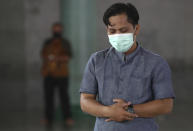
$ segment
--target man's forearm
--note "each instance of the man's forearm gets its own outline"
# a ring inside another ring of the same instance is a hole
[[[138,104],[134,105],[134,110],[136,114],[140,117],[153,117],[164,114],[167,114],[171,112],[173,107],[173,99],[169,99],[171,98],[167,99],[157,100],[152,101],[142,104]]]
[[[104,117],[108,118],[107,121],[107,122],[113,120],[119,122],[126,121],[124,120],[129,120],[129,121],[134,119],[138,115],[131,113],[128,112],[123,108],[128,107],[129,103],[125,103],[125,102],[119,99],[113,99],[114,104],[113,104],[109,106],[105,106],[101,104],[97,101],[96,100],[96,95],[89,94],[83,93],[82,92],[80,99],[81,109],[85,112],[86,112],[94,116],[99,117]]]
[[[101,104],[96,100],[92,98],[84,98],[82,95],[80,99],[81,108],[83,111],[89,113],[91,115],[98,117],[108,117],[108,113],[107,106],[105,106]]]

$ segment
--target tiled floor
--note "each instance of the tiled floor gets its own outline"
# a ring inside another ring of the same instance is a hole
[[[41,123],[42,113],[38,111],[33,111],[29,112],[18,112],[6,113],[5,111],[4,115],[1,115],[0,122],[0,131],[92,131],[93,129],[95,118],[89,116],[85,114],[75,113],[74,114],[75,125],[71,128],[66,128],[62,122],[59,118],[57,118],[52,129],[46,129]],[[160,131],[193,131],[193,119],[192,114],[193,108],[193,104],[189,103],[176,103],[175,106],[173,113],[167,116],[161,116],[157,118],[157,122],[159,123],[160,127]]]

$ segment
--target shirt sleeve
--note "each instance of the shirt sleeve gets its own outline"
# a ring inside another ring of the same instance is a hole
[[[152,88],[154,95],[154,99],[158,99],[171,98],[175,98],[175,94],[173,89],[172,86],[171,72],[170,68],[168,64],[165,60],[161,59],[163,60],[159,61],[159,62],[155,68],[153,72],[152,84]]]
[[[81,85],[79,92],[81,93],[96,94],[97,94],[98,90],[98,86],[95,73],[95,65],[94,58],[95,60],[95,55],[93,54],[88,61],[87,65],[86,65],[82,80]]]

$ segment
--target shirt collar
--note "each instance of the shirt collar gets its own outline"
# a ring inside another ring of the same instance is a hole
[[[131,53],[127,55],[126,55],[123,53],[116,51],[112,46],[110,50],[114,50],[113,51],[116,55],[118,58],[119,59],[124,62],[127,62],[132,58],[137,55],[141,47],[141,46],[137,41],[137,48]]]

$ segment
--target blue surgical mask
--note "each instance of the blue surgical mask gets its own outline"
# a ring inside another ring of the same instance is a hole
[[[123,52],[122,53],[126,52],[131,48],[134,43],[134,37],[133,33],[126,33],[124,34],[118,34],[112,35],[108,35],[110,44],[119,52]]]

